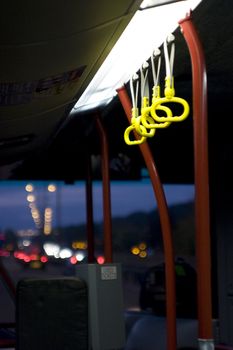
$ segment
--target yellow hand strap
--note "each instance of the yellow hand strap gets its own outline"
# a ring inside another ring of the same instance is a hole
[[[175,96],[174,82],[174,78],[172,78],[172,80],[168,77],[166,77],[165,82],[165,89],[164,91],[165,97],[161,98],[158,98],[153,101],[152,100],[151,111],[151,115],[154,119],[155,121],[160,122],[179,122],[185,120],[189,114],[190,110],[189,106],[186,100],[183,99]],[[158,110],[162,107],[167,107],[162,105],[169,103],[177,103],[182,105],[183,107],[183,113],[179,116],[168,115],[168,113],[166,117],[160,116],[155,112]]]
[[[147,130],[145,126],[141,125],[141,119],[143,114],[149,123],[153,123],[153,120],[149,115],[150,110],[149,101],[148,97],[143,97],[142,101],[141,116],[138,117],[133,119],[132,122],[134,123],[136,132],[141,136],[148,137],[153,137],[155,134],[155,129],[150,128],[149,133]]]
[[[138,117],[134,124],[136,132],[141,136],[148,137],[153,137],[155,134],[155,128],[150,128],[151,123],[155,122],[154,121],[148,114]],[[142,117],[143,116],[145,116],[144,117],[148,123],[146,124],[150,126],[148,127],[144,126],[146,125],[142,125],[140,124]],[[150,129],[149,132],[148,132],[146,128],[148,128]]]
[[[154,123],[154,119],[149,116],[151,113],[151,106],[150,105],[149,110],[145,111],[145,113],[142,113],[141,117],[141,121],[142,125],[149,129],[165,128],[169,126],[172,123],[168,122]],[[152,104],[156,102],[159,98],[160,100],[160,86],[158,85],[153,87]],[[163,111],[167,117],[172,117],[172,113],[171,109],[165,106],[158,106],[157,110]]]
[[[142,137],[136,140],[131,140],[130,137],[130,133],[133,131],[135,131],[135,123],[138,118],[138,108],[133,107],[132,109],[132,113],[131,124],[133,124],[128,127],[127,127],[124,133],[124,139],[126,144],[129,145],[138,145],[143,143],[146,141],[146,137]],[[140,126],[141,133],[142,132],[146,132],[146,128],[144,126]]]
[[[131,126],[127,127],[124,133],[124,139],[127,145],[138,145],[144,143],[146,141],[146,137],[141,137],[140,139],[136,140],[130,140],[130,133],[134,130],[135,132],[135,126],[133,125],[129,125]],[[146,131],[145,127],[141,126],[140,127],[144,129],[145,133]]]

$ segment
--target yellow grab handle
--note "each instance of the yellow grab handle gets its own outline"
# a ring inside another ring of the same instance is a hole
[[[148,132],[145,127],[144,127],[140,124],[141,122],[141,116],[135,117],[134,115],[131,120],[131,124],[134,125],[136,131],[140,136],[149,137],[153,137],[155,133],[155,130],[152,130],[152,129]],[[147,97],[143,97],[142,100],[142,104],[141,113],[149,115],[148,114],[150,110],[149,103],[149,98]],[[153,122],[152,118],[151,119]]]
[[[190,110],[188,102],[183,99],[184,98],[176,97],[172,97],[170,98],[165,97],[158,99],[156,102],[152,103],[151,110],[151,114],[155,121],[160,122],[180,122],[186,119],[189,114],[189,110]],[[155,111],[160,109],[159,108],[164,107],[166,107],[161,105],[164,103],[178,103],[182,105],[184,109],[182,114],[178,116],[174,116],[160,117]]]
[[[155,121],[160,122],[177,122],[185,120],[189,114],[190,109],[189,105],[186,100],[183,99],[175,96],[174,81],[174,77],[170,77],[168,75],[165,79],[165,88],[164,93],[165,97],[161,98],[154,99],[152,102],[151,109],[151,114]],[[179,116],[174,116],[160,117],[155,111],[162,107],[167,107],[161,105],[165,103],[177,103],[182,105],[183,107],[183,113]]]
[[[141,117],[141,121],[142,125],[149,129],[166,128],[172,123],[170,122],[168,122],[154,123],[154,119],[146,114],[142,114]],[[164,111],[167,116],[165,118],[174,116],[172,114],[172,113],[171,109],[165,106],[158,106],[157,109],[158,110]],[[151,112],[151,107],[150,110]]]
[[[145,142],[146,141],[146,137],[143,137],[143,135],[140,139],[136,140],[130,140],[130,136],[129,136],[132,131],[135,130],[135,125],[129,125],[131,126],[127,127],[124,133],[124,139],[127,145],[139,145]],[[142,126],[139,126],[144,129],[145,132],[146,130],[146,128]]]
[[[135,119],[135,123],[134,124],[136,132],[141,136],[148,137],[153,137],[155,134],[155,129],[150,128],[149,133],[146,128],[146,127],[140,124],[141,120],[141,116],[139,116],[139,117]],[[147,116],[149,122],[153,122],[153,120],[152,118],[148,116],[148,113]]]

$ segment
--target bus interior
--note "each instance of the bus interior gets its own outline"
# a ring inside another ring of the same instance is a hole
[[[230,111],[232,71],[233,6],[229,0],[92,0],[85,2],[78,0],[42,0],[38,3],[13,1],[3,2],[0,17],[0,63],[0,313],[0,348],[22,350],[153,350],[233,350],[233,257],[232,221],[233,200],[232,141]]]

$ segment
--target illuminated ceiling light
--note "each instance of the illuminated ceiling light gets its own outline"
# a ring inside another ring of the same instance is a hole
[[[48,187],[48,191],[51,192],[55,192],[57,188],[56,187],[54,184],[49,184]]]
[[[160,6],[173,3],[181,1],[187,1],[185,0],[144,0],[140,6],[140,9],[144,9],[153,7]]]
[[[34,186],[32,184],[28,184],[25,186],[25,190],[28,192],[33,192],[34,190]]]
[[[154,50],[161,46],[167,36],[177,28],[179,20],[183,19],[189,11],[194,9],[203,0],[185,0],[158,7],[154,7],[147,9],[137,11],[130,22],[94,77],[85,91],[76,104],[71,113],[88,110],[105,105],[116,95],[116,89],[127,83],[132,75],[137,72],[143,63],[150,57]]]

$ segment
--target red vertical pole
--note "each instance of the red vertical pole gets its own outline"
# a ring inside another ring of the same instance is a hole
[[[211,262],[210,239],[210,225],[209,202],[209,182],[208,159],[208,132],[207,109],[207,85],[205,59],[202,46],[199,39],[197,32],[192,22],[190,14],[185,19],[179,22],[182,32],[187,44],[190,53],[192,66],[193,102],[193,118],[194,140],[194,157],[195,179],[195,213],[196,235],[197,280],[198,288],[197,294],[198,300],[199,341],[199,349],[214,349],[213,339],[212,322],[211,279]]]
[[[94,249],[94,232],[93,211],[93,202],[92,181],[92,177],[91,160],[89,152],[87,154],[87,166],[86,187],[86,221],[87,221],[86,225],[87,233],[88,253],[88,263],[93,263],[95,262]]]
[[[104,238],[104,245],[105,263],[111,263],[113,259],[112,258],[112,232],[111,209],[111,201],[110,186],[109,163],[109,158],[108,145],[106,133],[98,115],[96,119],[97,130],[98,130],[101,142],[102,169],[103,189],[103,204]]]
[[[175,280],[174,257],[172,238],[171,225],[166,200],[161,182],[148,144],[145,142],[139,146],[149,173],[158,207],[163,238],[165,262],[166,297],[167,328],[167,350],[175,350],[177,341],[176,336],[176,299]],[[131,114],[132,106],[125,87],[122,87],[117,90],[119,98],[126,114],[129,124],[131,121]],[[134,137],[137,137],[136,132]]]

